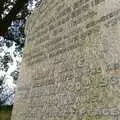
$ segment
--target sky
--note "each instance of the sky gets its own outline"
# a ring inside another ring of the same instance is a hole
[[[0,70],[0,76],[4,76],[5,74],[5,85],[4,85],[6,89],[5,90],[7,91],[4,92],[3,90],[4,93],[1,95],[6,94],[8,94],[8,92],[11,92],[15,90],[16,88],[16,84],[15,84],[12,76],[10,76],[10,73],[17,69],[17,61],[21,62],[22,58],[19,56],[14,57],[13,53],[15,49],[15,43],[13,43],[13,46],[9,48],[8,49],[5,45],[1,47],[0,48],[0,49],[4,49],[2,50],[4,51],[1,50],[0,52],[0,56],[4,56],[5,52],[10,52],[10,56],[11,55],[13,59],[13,63],[9,63],[9,68],[7,72]],[[9,105],[13,103],[14,93],[5,104],[8,104]],[[5,39],[2,37],[0,37],[0,39]]]

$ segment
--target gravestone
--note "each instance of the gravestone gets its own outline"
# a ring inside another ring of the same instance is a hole
[[[23,57],[20,77],[18,83],[18,87],[16,95],[15,103],[12,115],[12,120],[120,120],[120,0],[43,0],[41,4],[34,12],[29,18],[26,27],[26,33],[27,39]]]

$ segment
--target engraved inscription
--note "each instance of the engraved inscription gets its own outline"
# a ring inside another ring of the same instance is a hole
[[[13,116],[12,120],[81,120],[120,120],[120,5],[119,0],[43,0],[41,6],[36,9],[36,12],[33,12],[29,20],[29,24],[26,25],[26,32],[28,40],[26,46],[23,60],[18,89],[15,106],[13,110]]]

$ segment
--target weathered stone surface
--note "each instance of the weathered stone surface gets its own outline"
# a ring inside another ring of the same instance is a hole
[[[20,79],[18,85],[18,89],[16,95],[16,100],[15,105],[13,111],[12,120],[120,120],[120,0],[43,0],[41,5],[30,17],[27,23],[26,28],[27,41],[24,53],[24,57],[22,63]]]

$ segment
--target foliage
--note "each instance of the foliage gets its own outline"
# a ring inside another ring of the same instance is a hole
[[[13,100],[16,87],[16,80],[18,79],[20,66],[21,60],[23,54],[23,50],[25,41],[25,36],[24,32],[25,24],[27,18],[32,11],[32,9],[36,6],[41,3],[41,0],[1,0],[0,3],[0,44],[0,105],[6,104],[10,105],[13,104]]]

